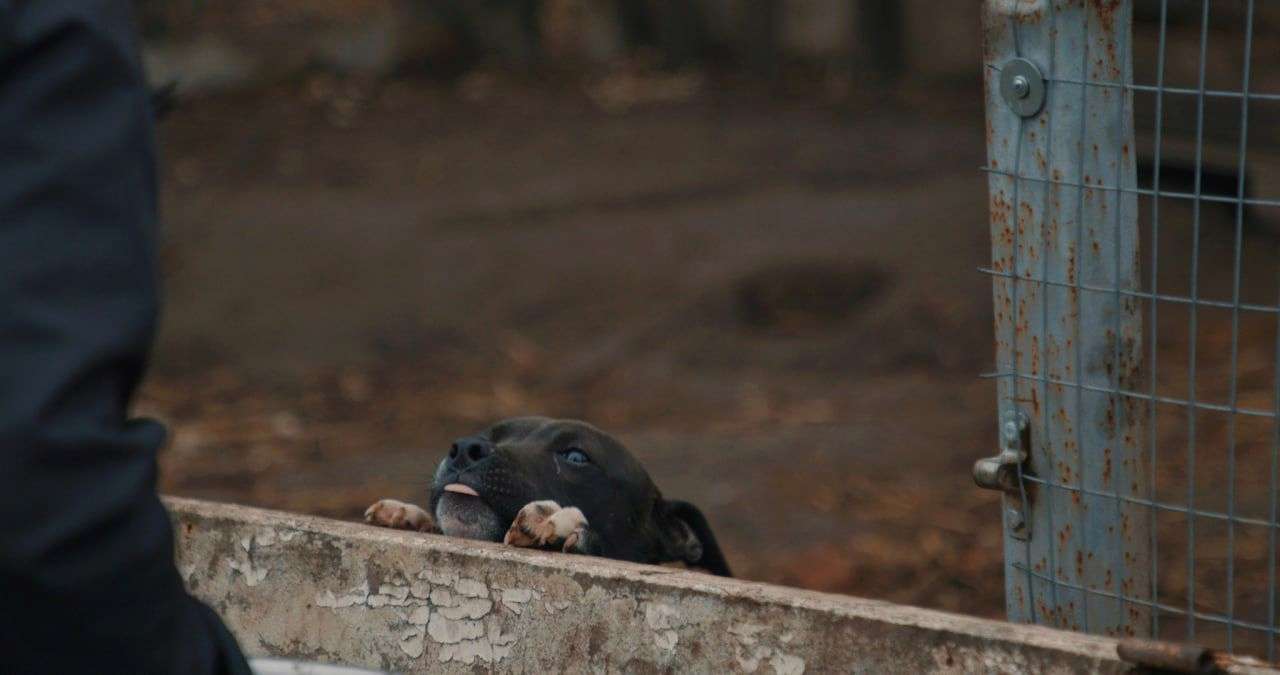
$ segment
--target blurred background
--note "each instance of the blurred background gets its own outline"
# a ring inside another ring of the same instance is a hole
[[[642,459],[665,494],[703,507],[740,577],[993,616],[1004,615],[998,495],[972,487],[972,460],[996,452],[994,383],[977,377],[992,368],[991,284],[977,269],[989,262],[979,3],[899,0],[145,0],[139,2],[149,76],[157,83],[179,80],[179,106],[161,126],[164,313],[160,341],[138,411],[168,421],[173,436],[161,459],[164,492],[354,519],[378,497],[423,501],[431,472],[451,440],[506,416],[535,413],[586,419],[617,435]],[[1196,14],[1180,44],[1195,54]]]

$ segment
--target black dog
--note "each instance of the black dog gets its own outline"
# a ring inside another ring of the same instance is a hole
[[[502,542],[513,546],[547,548],[644,563],[680,562],[726,577],[731,573],[705,518],[691,503],[664,499],[644,469],[621,443],[595,427],[582,422],[525,416],[500,422],[479,435],[456,440],[436,471],[427,510],[388,498],[375,503],[364,513],[367,521],[381,526],[443,533],[450,536]]]

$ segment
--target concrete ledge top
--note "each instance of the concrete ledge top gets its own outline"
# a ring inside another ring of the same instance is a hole
[[[509,672],[746,672],[779,673],[871,671],[918,672],[1125,672],[1112,639],[975,618],[877,601],[710,576],[701,573],[580,556],[533,551],[259,509],[167,497],[175,528],[179,569],[191,592],[218,609],[251,655],[310,659],[403,672],[469,672],[476,668]]]

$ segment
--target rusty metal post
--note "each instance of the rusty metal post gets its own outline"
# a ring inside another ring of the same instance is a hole
[[[1007,465],[1004,503],[1007,613],[1010,620],[1110,635],[1146,636],[1151,632],[1150,535],[1147,510],[1151,495],[1144,441],[1145,402],[1132,394],[1143,389],[1137,213],[1130,39],[1133,6],[1129,0],[983,0],[983,17],[990,218],[999,411],[1006,447],[1001,457],[1019,457],[1008,445],[1022,447],[1023,462]],[[1024,425],[1020,440],[1011,442],[1017,424]]]

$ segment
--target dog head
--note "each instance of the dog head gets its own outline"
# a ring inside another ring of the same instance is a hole
[[[458,439],[438,466],[431,489],[429,508],[444,535],[499,542],[521,508],[532,501],[549,500],[581,509],[605,557],[644,562],[680,561],[725,576],[730,572],[702,513],[686,502],[665,500],[643,467],[619,441],[585,422],[537,417],[523,417],[503,421],[474,436]]]

